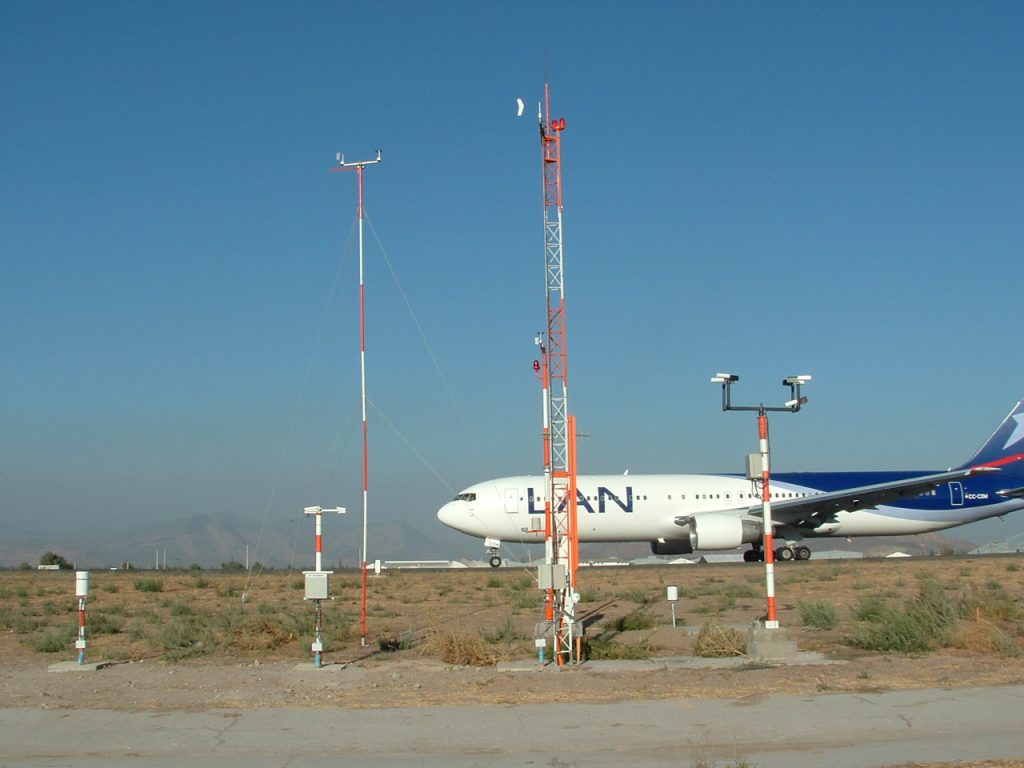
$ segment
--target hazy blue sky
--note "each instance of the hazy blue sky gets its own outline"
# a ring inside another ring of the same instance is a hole
[[[776,469],[943,468],[966,459],[1024,393],[1019,310],[1024,246],[1024,6],[1015,2],[316,3],[8,2],[0,5],[0,100],[4,114],[0,163],[0,394],[0,521],[16,531],[228,511],[257,519],[295,516],[306,503],[360,505],[355,175],[329,173],[337,151],[357,160],[383,148],[384,163],[366,172],[371,516],[437,526],[433,513],[454,491],[487,477],[540,471],[540,393],[532,371],[533,337],[545,324],[540,158],[535,114],[548,70],[555,116],[564,116],[565,245],[571,407],[589,438],[580,444],[581,472],[739,471],[757,436],[752,416],[721,413],[715,371],[738,372],[737,400],[782,402],[782,376],[813,373],[807,410],[772,421]],[[992,529],[999,534],[1024,530],[1019,518]],[[517,119],[515,98],[531,106]]]

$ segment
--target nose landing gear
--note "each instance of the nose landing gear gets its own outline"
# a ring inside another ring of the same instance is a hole
[[[502,559],[498,554],[500,546],[500,539],[485,538],[484,543],[485,548],[490,556],[489,559],[489,565],[493,568],[501,567]]]

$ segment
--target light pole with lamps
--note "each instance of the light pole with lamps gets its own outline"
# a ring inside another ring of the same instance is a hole
[[[776,615],[774,576],[773,524],[771,514],[769,446],[767,412],[798,412],[808,399],[801,395],[801,386],[811,381],[812,377],[808,375],[789,376],[782,383],[790,388],[791,399],[782,406],[769,407],[762,404],[755,406],[741,406],[733,404],[731,398],[731,385],[740,379],[736,374],[718,373],[710,381],[722,384],[722,411],[757,411],[760,446],[759,454],[752,454],[748,457],[747,476],[755,480],[760,474],[763,524],[763,548],[766,574],[767,612],[764,626],[768,629],[777,629],[779,625]]]

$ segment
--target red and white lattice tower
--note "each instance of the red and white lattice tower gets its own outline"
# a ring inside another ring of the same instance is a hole
[[[546,563],[556,566],[552,573],[565,573],[565,581],[555,578],[553,587],[548,590],[545,618],[552,623],[555,658],[559,664],[578,658],[578,626],[575,620],[576,578],[578,551],[575,437],[575,422],[568,410],[568,376],[566,334],[566,311],[562,227],[563,202],[560,145],[560,137],[567,124],[564,118],[551,119],[549,87],[546,83],[544,110],[538,112],[543,165],[544,238],[547,316],[546,339],[538,339],[544,358],[541,375],[543,389],[544,432],[545,512],[545,547]]]

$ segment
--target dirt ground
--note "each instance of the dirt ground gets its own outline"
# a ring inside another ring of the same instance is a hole
[[[800,650],[823,653],[821,664],[773,667],[747,658],[726,668],[678,669],[656,664],[658,658],[694,655],[699,630],[713,621],[742,632],[764,611],[764,570],[755,564],[582,568],[578,582],[587,639],[609,656],[652,657],[656,663],[537,665],[533,631],[541,617],[543,596],[529,570],[388,571],[369,580],[367,646],[360,645],[360,585],[358,572],[333,574],[333,600],[324,603],[325,649],[323,669],[311,668],[313,605],[302,600],[302,574],[293,572],[235,573],[204,571],[93,571],[87,602],[87,662],[115,661],[103,671],[53,674],[50,665],[76,659],[77,603],[73,572],[3,571],[0,576],[0,698],[8,707],[185,709],[211,707],[401,707],[463,703],[601,701],[688,696],[741,698],[785,692],[866,691],[1024,682],[1024,556],[780,563],[775,570],[779,622]],[[851,646],[850,640],[864,624],[856,617],[871,600],[906,606],[919,598],[926,583],[940,584],[943,593],[961,598],[962,615],[951,642],[930,652],[875,652]],[[479,666],[441,657],[436,640],[439,631],[475,640],[482,664],[493,658],[519,664]],[[832,606],[837,624],[829,630],[804,626],[808,604]],[[666,594],[668,585],[679,586],[676,629]],[[382,639],[400,648],[381,652]]]
[[[800,650],[819,654],[812,663],[782,666],[738,656],[729,662],[695,661],[700,631],[712,622],[743,633],[765,611],[763,568],[756,564],[583,568],[578,579],[580,617],[592,658],[581,665],[538,665],[533,639],[544,601],[531,570],[388,571],[368,580],[366,644],[361,641],[361,574],[342,571],[331,576],[332,600],[323,604],[325,652],[321,669],[312,666],[313,607],[303,600],[303,575],[294,572],[236,573],[219,571],[93,572],[87,602],[87,662],[112,661],[99,671],[82,671],[75,662],[78,610],[74,572],[0,571],[0,706],[51,709],[196,710],[209,708],[308,707],[369,708],[466,704],[499,705],[721,697],[750,702],[771,694],[810,694],[1024,683],[1024,556],[780,563],[775,572],[779,622]],[[883,652],[857,647],[873,605],[905,611],[930,595],[957,607],[956,623],[930,651]],[[1024,768],[1022,760],[947,764],[965,768]],[[444,658],[442,639],[454,640],[474,663]],[[670,584],[679,588],[675,628],[665,590]],[[814,627],[822,610],[833,615],[834,626]],[[729,666],[680,666],[678,659]]]
[[[331,577],[334,600],[324,603],[325,649],[323,668],[312,668],[312,604],[302,601],[302,574],[279,572],[256,574],[213,572],[94,572],[87,604],[87,661],[115,661],[100,672],[51,673],[51,664],[76,660],[77,606],[73,572],[0,572],[0,702],[12,707],[150,709],[305,706],[378,707],[571,701],[589,702],[696,697],[751,699],[774,693],[875,692],[898,689],[1024,683],[1024,556],[865,561],[815,561],[780,564],[776,571],[780,623],[801,650],[821,653],[823,661],[780,667],[742,658],[729,667],[669,668],[657,659],[693,655],[699,630],[711,620],[744,631],[764,610],[763,568],[755,564],[581,568],[579,610],[589,643],[604,649],[604,657],[648,657],[654,662],[588,662],[574,667],[535,664],[534,626],[541,617],[542,594],[526,570],[389,571],[368,581],[367,646],[360,640],[360,574],[340,572]],[[931,652],[874,652],[851,646],[849,639],[865,624],[857,618],[872,599],[903,607],[918,599],[926,583],[936,584],[966,607],[951,641]],[[479,666],[441,659],[435,640],[439,631],[476,640],[485,655],[504,663]],[[830,605],[836,618],[832,629],[804,627],[807,604]],[[678,585],[677,626],[673,628],[665,587]],[[400,649],[383,653],[380,641],[389,641]]]

